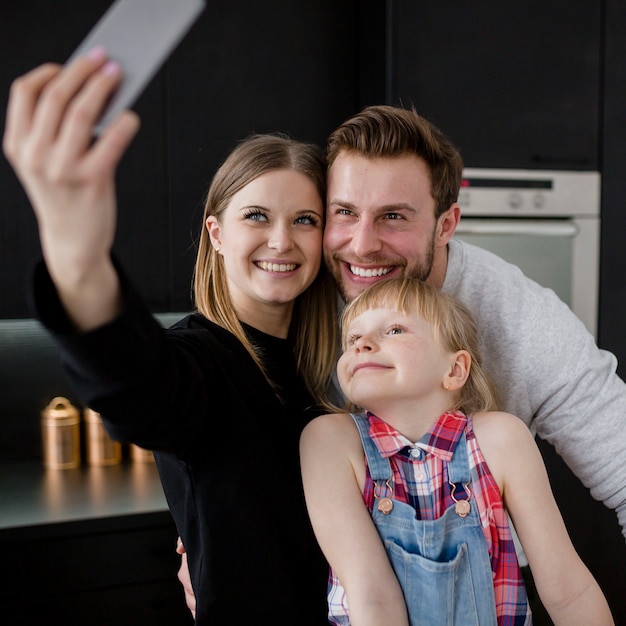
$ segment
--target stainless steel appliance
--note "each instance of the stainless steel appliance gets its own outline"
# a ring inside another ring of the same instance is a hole
[[[597,336],[598,286],[599,279],[600,173],[591,172],[465,168],[459,198],[462,215],[455,237],[487,249],[520,267],[525,274],[537,282],[554,290],[582,321],[593,335]]]

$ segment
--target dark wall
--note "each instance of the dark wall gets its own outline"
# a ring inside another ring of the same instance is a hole
[[[266,3],[233,0],[207,3],[205,11],[133,108],[142,117],[142,128],[118,170],[119,222],[115,250],[155,311],[188,310],[191,273],[195,256],[194,243],[199,227],[203,196],[215,169],[237,141],[253,132],[279,131],[323,145],[328,132],[357,108],[357,54],[356,19],[358,3],[311,0],[296,3],[288,0]],[[4,52],[0,72],[0,99],[2,103],[2,127],[10,82],[18,75],[45,61],[64,62],[109,4],[109,0],[96,0],[79,4],[65,0],[25,0],[19,3],[2,3],[0,10],[0,37]],[[31,264],[39,253],[35,223],[25,196],[4,158],[0,160],[0,318],[30,317],[26,291]]]

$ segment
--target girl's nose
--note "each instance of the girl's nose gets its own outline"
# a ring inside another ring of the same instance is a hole
[[[362,335],[355,341],[354,345],[356,353],[365,352],[371,352],[374,348],[374,342],[371,341],[370,337],[366,335]]]

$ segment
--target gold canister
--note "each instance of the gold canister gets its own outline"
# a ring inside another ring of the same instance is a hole
[[[104,426],[101,417],[99,413],[87,407],[84,413],[86,444],[87,464],[97,466],[114,465],[120,463],[121,459],[121,444],[111,439]]]
[[[80,415],[78,410],[67,398],[59,396],[52,399],[41,413],[44,466],[50,469],[66,469],[75,468],[80,465]]]
[[[130,444],[130,456],[132,461],[139,462],[155,462],[153,451],[145,449],[140,447],[135,444]]]

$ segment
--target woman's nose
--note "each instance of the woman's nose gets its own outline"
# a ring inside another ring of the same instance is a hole
[[[293,240],[287,226],[276,225],[271,232],[267,244],[269,248],[282,253],[286,252],[293,248]]]

